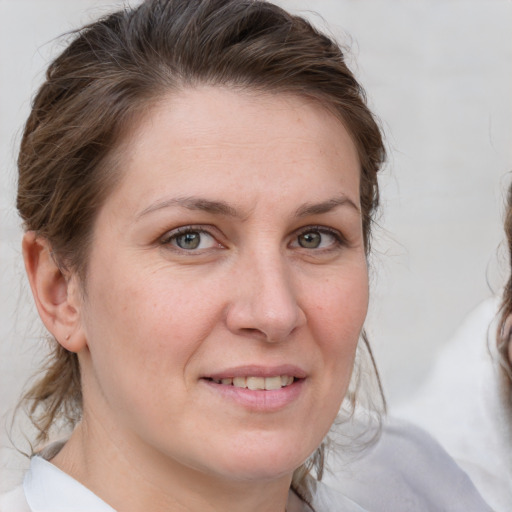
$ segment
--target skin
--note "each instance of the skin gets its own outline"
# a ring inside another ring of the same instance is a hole
[[[359,163],[356,148],[341,122],[316,103],[300,97],[252,93],[203,87],[165,97],[118,148],[124,177],[98,213],[85,283],[79,283],[76,274],[62,274],[51,258],[47,243],[28,232],[23,243],[26,266],[41,318],[62,345],[78,353],[82,371],[84,404],[83,420],[53,463],[83,483],[117,510],[225,511],[236,510],[260,512],[285,510],[292,473],[317,448],[331,426],[348,387],[356,348],[368,306],[368,280],[359,202]],[[206,377],[240,370],[249,374],[260,372],[300,373],[293,390],[250,394],[256,400],[234,397]]]

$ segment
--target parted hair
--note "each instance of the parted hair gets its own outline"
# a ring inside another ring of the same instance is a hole
[[[18,160],[19,177],[17,207],[26,229],[49,241],[54,259],[60,268],[76,272],[84,284],[87,278],[87,263],[95,217],[99,209],[122,175],[116,159],[116,150],[129,130],[164,96],[189,88],[206,85],[297,95],[319,102],[342,122],[350,134],[358,152],[360,163],[360,193],[364,242],[368,254],[372,220],[379,201],[377,173],[385,159],[385,150],[379,126],[367,105],[364,91],[347,66],[343,51],[333,39],[319,31],[303,18],[289,13],[269,2],[257,0],[148,0],[135,7],[120,10],[74,32],[68,45],[49,66],[45,80],[36,95],[22,137]],[[51,340],[51,354],[47,364],[24,398],[31,418],[39,433],[38,441],[45,441],[53,424],[58,421],[73,427],[81,418],[82,398],[78,357]],[[306,466],[296,472],[301,478],[314,466],[319,477],[322,471],[323,451],[319,449]]]

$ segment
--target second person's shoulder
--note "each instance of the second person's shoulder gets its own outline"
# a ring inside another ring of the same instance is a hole
[[[388,418],[384,423],[379,440],[362,451],[361,456],[351,462],[344,464],[334,475],[334,485],[345,494],[370,510],[380,511],[407,512],[413,511],[418,512],[440,511],[453,512],[485,512],[491,510],[481,497],[469,478],[439,444],[431,436],[421,429],[406,422]]]

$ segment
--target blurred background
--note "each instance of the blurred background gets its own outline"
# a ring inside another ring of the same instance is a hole
[[[382,206],[376,229],[371,267],[371,303],[367,326],[391,410],[410,398],[423,382],[438,353],[467,315],[481,302],[499,291],[507,273],[506,251],[501,250],[503,205],[512,167],[512,2],[508,0],[279,0],[279,5],[307,16],[347,46],[351,67],[366,89],[372,109],[380,119],[388,141],[389,161],[381,176]],[[31,98],[42,79],[48,62],[65,44],[57,37],[127,3],[101,0],[0,0],[0,421],[0,491],[12,486],[27,462],[9,445],[10,414],[28,377],[33,374],[45,352],[41,327],[35,315],[21,260],[21,227],[15,211],[16,154],[22,127],[29,111]]]

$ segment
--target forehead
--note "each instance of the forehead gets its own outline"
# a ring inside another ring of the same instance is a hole
[[[216,87],[201,87],[167,95],[155,104],[136,125],[120,146],[118,153],[123,175],[121,188],[131,182],[145,202],[162,192],[161,187],[182,188],[184,193],[189,187],[211,193],[213,183],[221,193],[221,182],[240,187],[244,184],[249,187],[266,179],[275,186],[285,190],[291,182],[301,180],[319,188],[332,187],[335,181],[358,192],[359,178],[359,161],[356,148],[341,121],[315,100],[288,94],[273,94]]]

